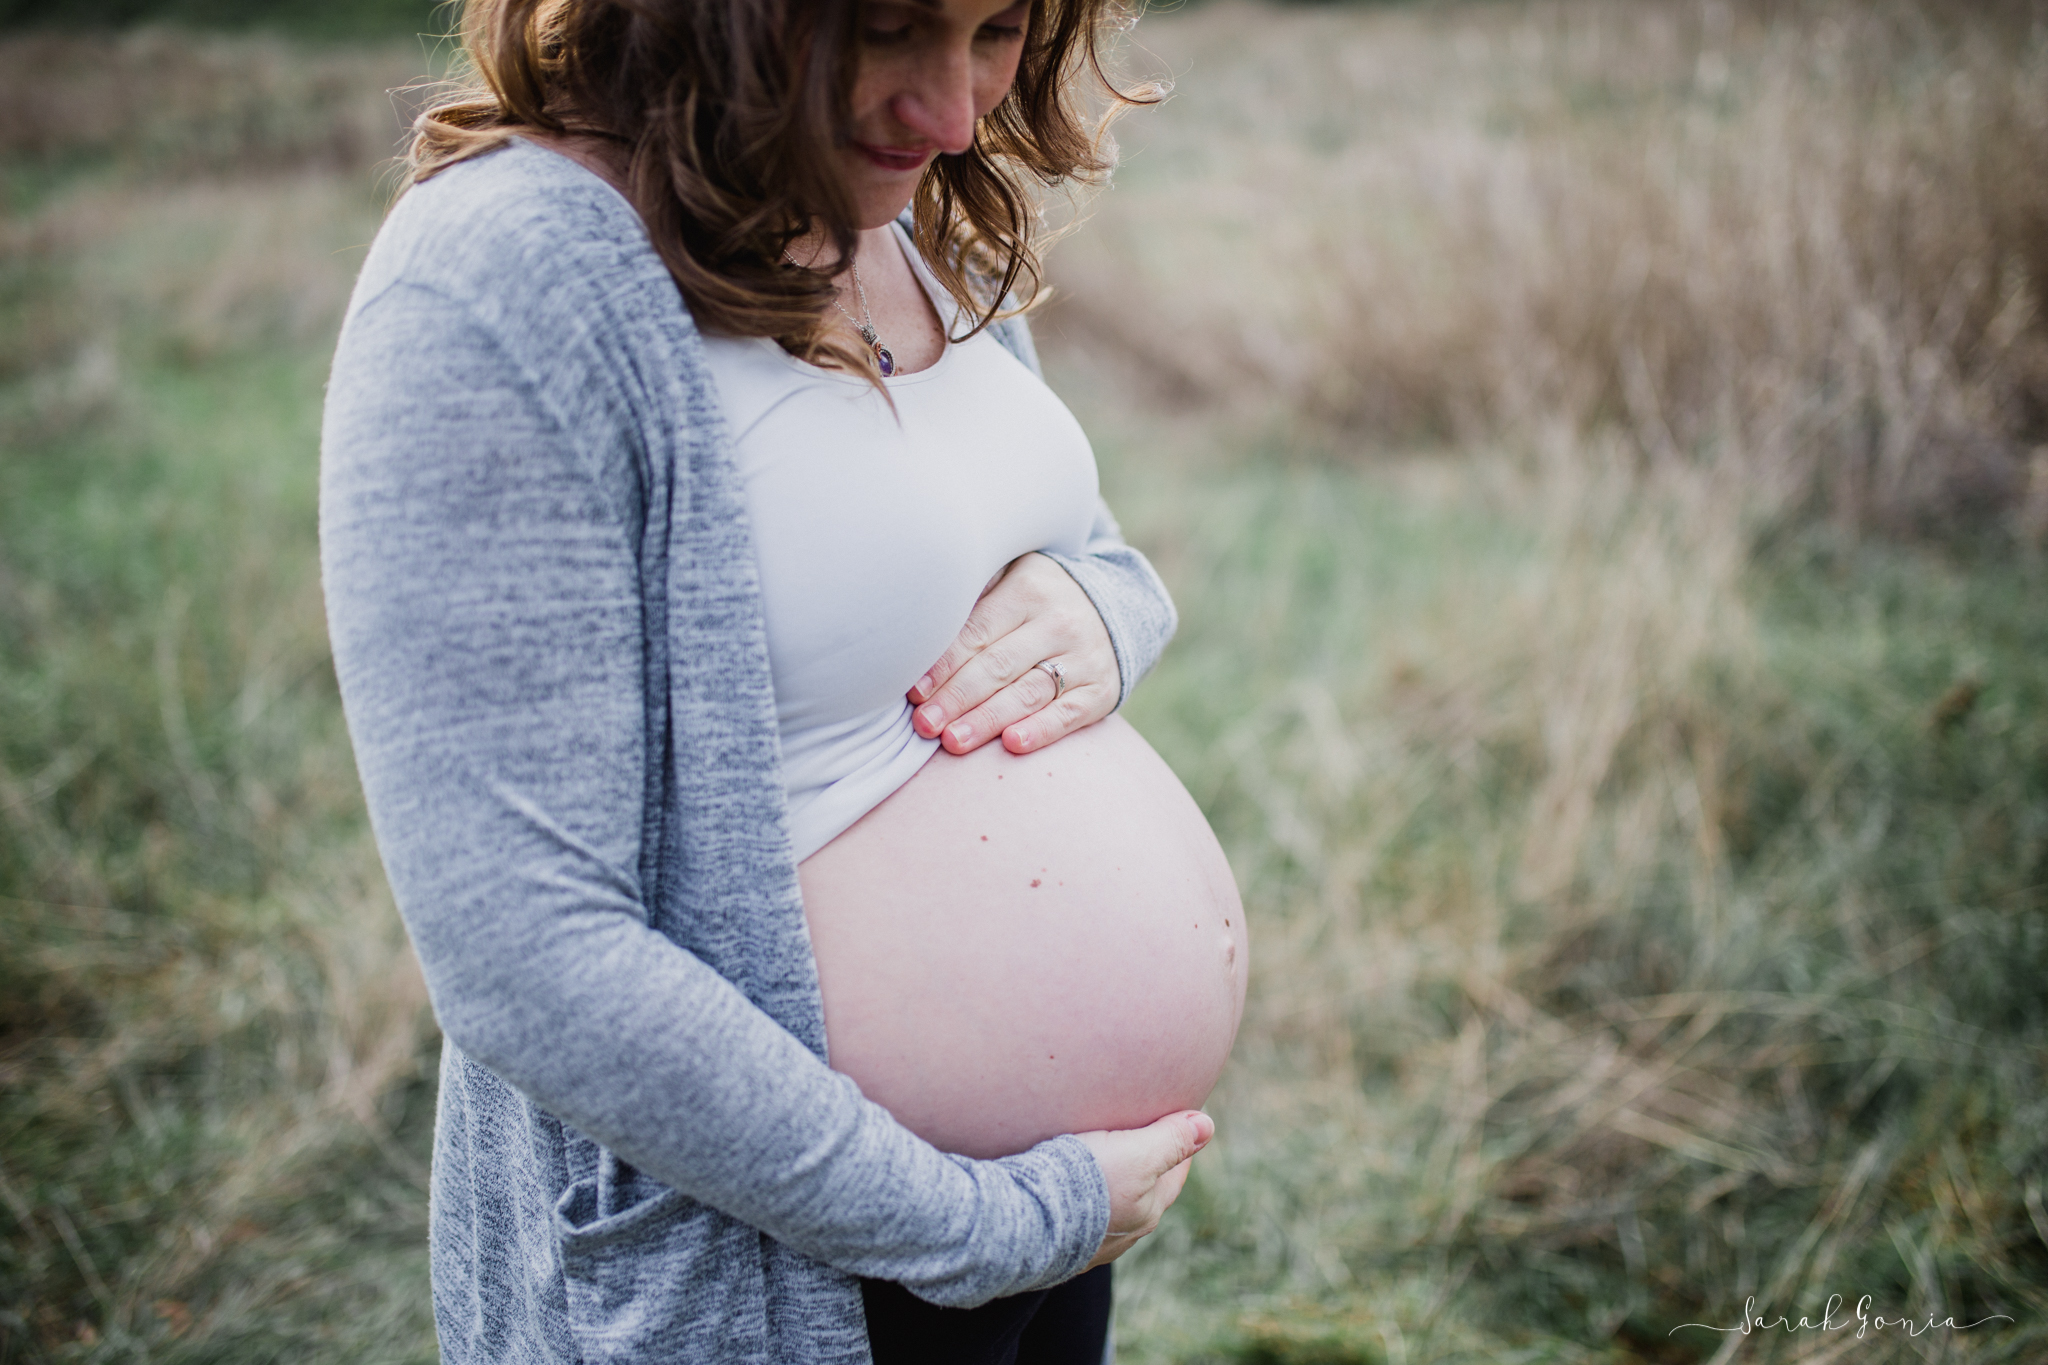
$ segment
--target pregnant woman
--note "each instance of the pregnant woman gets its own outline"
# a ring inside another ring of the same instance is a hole
[[[1040,379],[1024,323],[1001,309],[1037,272],[1024,185],[1101,171],[1076,111],[1075,77],[1094,70],[1107,0],[469,0],[464,29],[480,88],[421,120],[409,189],[366,261],[337,350],[323,435],[322,548],[335,661],[379,847],[445,1030],[430,1236],[442,1358],[468,1362],[1096,1362],[1106,1349],[1109,1262],[1154,1227],[1213,1128],[1197,1110],[1226,1060],[1245,991],[1245,929],[1228,866],[1187,792],[1114,709],[1172,633],[1165,591],[1101,506],[1087,439]]]

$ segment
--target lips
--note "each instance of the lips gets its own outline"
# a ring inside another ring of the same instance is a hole
[[[856,141],[852,145],[863,155],[879,168],[891,171],[913,171],[921,169],[931,157],[934,149],[928,146],[921,148],[909,149],[885,147]]]

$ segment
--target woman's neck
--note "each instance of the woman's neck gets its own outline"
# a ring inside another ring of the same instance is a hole
[[[626,177],[628,162],[628,151],[615,140],[594,134],[552,131],[533,128],[520,128],[517,135],[573,160],[597,176],[630,201]]]

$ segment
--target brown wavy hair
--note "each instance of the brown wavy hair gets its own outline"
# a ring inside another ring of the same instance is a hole
[[[700,327],[723,335],[772,337],[795,355],[873,374],[871,354],[831,340],[832,281],[856,242],[851,201],[834,162],[857,65],[860,0],[464,0],[460,32],[470,76],[415,121],[406,184],[498,147],[520,129],[601,137],[625,153],[625,190]],[[1163,97],[1156,83],[1125,93],[1107,76],[1103,43],[1134,16],[1124,0],[1034,0],[1015,79],[1003,102],[979,123],[969,151],[934,158],[913,198],[916,245],[977,330],[1042,296],[1040,217],[1030,187],[1099,182],[1112,166],[1106,123],[1123,108]],[[837,259],[808,270],[788,264],[784,251],[819,223],[837,249]],[[1090,119],[1081,88],[1086,73],[1107,101],[1101,117]]]

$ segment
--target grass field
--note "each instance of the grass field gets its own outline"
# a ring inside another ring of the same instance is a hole
[[[1052,271],[1064,291],[1039,324],[1054,379],[1095,435],[1111,500],[1177,592],[1183,632],[1130,708],[1223,834],[1253,919],[1254,988],[1235,1063],[1212,1105],[1222,1134],[1163,1231],[1120,1266],[1121,1359],[1278,1365],[1488,1361],[2039,1361],[2048,1345],[2048,311],[2048,36],[2026,8],[1566,2],[1373,8],[1210,5],[1146,18],[1132,65],[1176,76],[1175,99],[1120,126],[1126,165]],[[432,49],[146,29],[106,40],[37,33],[0,40],[0,1362],[432,1360],[422,1241],[434,1034],[362,817],[325,651],[312,538],[318,402],[338,312],[384,201],[394,101]],[[1758,1312],[1817,1318],[1831,1293],[1887,1318],[1989,1320],[1970,1329],[1712,1332]]]

